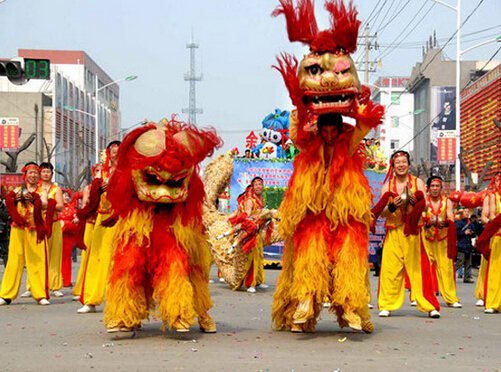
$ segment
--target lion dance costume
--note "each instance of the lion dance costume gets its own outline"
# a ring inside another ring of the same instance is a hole
[[[360,21],[356,19],[357,12],[351,4],[347,9],[341,1],[327,1],[325,7],[331,16],[331,29],[319,32],[317,28],[312,0],[300,0],[296,8],[291,0],[280,0],[280,5],[272,15],[285,15],[290,41],[300,41],[310,46],[310,52],[299,64],[294,57],[283,53],[277,69],[281,72],[293,103],[297,108],[291,115],[290,130],[291,138],[300,151],[294,161],[294,169],[285,198],[279,210],[282,219],[278,230],[285,239],[282,271],[278,280],[272,311],[273,324],[278,329],[288,329],[294,332],[313,332],[324,300],[329,299],[331,311],[336,313],[339,326],[372,332],[373,328],[368,308],[369,286],[368,246],[371,196],[369,184],[363,173],[364,156],[359,143],[369,131],[380,123],[385,110],[371,101],[369,88],[361,86],[350,53],[355,52]],[[341,125],[330,161],[324,157],[325,143],[315,124],[321,120],[329,121],[334,113],[356,118],[356,126]]]
[[[187,332],[197,317],[203,332],[216,332],[215,323],[207,312],[212,306],[208,284],[211,259],[202,224],[202,206],[204,198],[204,187],[198,172],[198,164],[223,143],[213,129],[200,130],[193,126],[176,121],[173,116],[171,121],[163,120],[157,125],[151,123],[130,133],[119,148],[117,167],[108,187],[108,197],[116,214],[104,224],[112,222],[118,216],[116,244],[104,318],[108,330],[126,331],[141,325],[142,319],[147,319],[158,304],[159,317],[163,320],[163,327],[175,328],[179,332]]]

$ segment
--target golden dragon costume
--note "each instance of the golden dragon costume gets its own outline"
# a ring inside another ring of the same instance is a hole
[[[119,149],[117,167],[109,182],[108,199],[112,204],[115,215],[103,223],[112,224],[118,217],[112,270],[110,276],[104,320],[109,331],[128,331],[141,325],[142,320],[148,319],[158,304],[158,316],[163,322],[163,330],[166,325],[180,332],[187,332],[197,317],[203,332],[216,332],[215,323],[207,312],[212,306],[208,284],[211,259],[202,222],[202,208],[204,197],[203,183],[198,173],[199,163],[223,143],[213,129],[200,130],[193,126],[176,121],[174,117],[169,121],[164,119],[157,125],[151,123],[128,134]]]
[[[207,230],[210,250],[221,275],[232,289],[236,290],[241,287],[252,262],[247,246],[254,238],[259,246],[255,249],[262,249],[264,244],[273,244],[283,240],[278,231],[276,222],[267,228],[267,224],[273,219],[274,211],[265,208],[252,218],[253,222],[236,220],[225,214],[219,213],[216,207],[217,200],[230,183],[233,172],[233,159],[227,155],[218,155],[206,168],[204,174],[204,185],[206,193],[206,197],[203,209],[203,221]],[[252,231],[240,228],[246,222],[251,222],[254,228]],[[257,235],[261,235],[261,239],[255,239]]]
[[[357,13],[352,4],[347,7],[340,1],[326,1],[325,6],[331,17],[331,28],[320,32],[317,27],[312,0],[299,0],[297,6],[290,0],[280,0],[280,6],[273,12],[272,16],[285,15],[289,39],[309,45],[310,51],[299,64],[296,58],[284,53],[278,60],[277,70],[281,72],[293,103],[297,109],[290,114],[290,134],[295,146],[301,149],[294,161],[294,169],[285,198],[279,209],[281,217],[279,232],[285,239],[283,258],[283,268],[278,280],[272,308],[272,318],[275,328],[301,332],[313,332],[323,303],[328,298],[331,311],[336,313],[339,326],[372,332],[373,328],[368,308],[369,288],[368,243],[369,235],[371,195],[369,184],[363,173],[364,156],[359,143],[369,131],[380,123],[384,113],[383,107],[370,101],[370,89],[360,84],[351,55],[355,51],[360,23],[356,18]],[[323,126],[336,125],[338,133],[330,159],[325,150],[327,145],[317,126],[322,120]],[[339,114],[357,119],[355,126],[344,124]]]

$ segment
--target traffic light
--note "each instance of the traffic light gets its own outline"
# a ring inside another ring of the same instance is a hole
[[[21,62],[17,61],[7,60],[0,60],[0,76],[5,76],[9,78],[18,78],[22,76],[23,72]]]
[[[43,79],[50,80],[50,60],[46,59],[31,59],[25,58],[25,67],[26,77],[29,79]]]

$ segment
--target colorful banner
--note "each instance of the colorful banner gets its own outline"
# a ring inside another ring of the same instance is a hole
[[[19,118],[0,118],[0,146],[1,150],[5,151],[9,151],[18,150],[19,146]]]
[[[259,176],[263,178],[265,188],[286,188],[293,170],[292,162],[271,161],[235,158],[233,163],[234,169],[230,187],[231,191],[230,196],[230,212],[234,211],[237,207],[236,198],[242,193],[254,177]],[[376,252],[382,246],[386,232],[383,219],[378,219],[376,226],[376,233],[369,236],[369,262],[373,262],[377,259]],[[372,171],[364,171],[370,185],[374,204],[378,202],[383,184],[386,174]],[[283,249],[283,243],[279,243],[264,248],[265,264],[280,263]]]
[[[6,174],[1,174],[1,194],[4,198],[10,191],[14,190],[17,187],[21,186],[22,182],[22,173],[20,174],[13,173],[10,173]]]
[[[237,206],[236,198],[245,191],[246,188],[254,177],[258,176],[263,179],[265,188],[273,187],[280,188],[286,188],[293,170],[292,161],[268,161],[257,159],[252,159],[234,158],[233,167],[234,167],[232,180],[230,186],[230,211],[236,210]]]
[[[369,233],[369,262],[374,262],[377,258],[377,252],[378,248],[382,248],[383,243],[386,232],[384,225],[385,219],[379,218],[376,223],[376,227],[375,234]],[[379,173],[372,171],[365,171],[364,173],[368,180],[371,188],[371,192],[373,196],[373,200],[374,206],[378,202],[381,195],[381,191],[386,173]]]

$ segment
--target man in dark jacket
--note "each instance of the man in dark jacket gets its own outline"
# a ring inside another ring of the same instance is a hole
[[[472,240],[475,236],[475,227],[469,218],[469,209],[464,207],[461,211],[461,218],[455,222],[457,234],[457,242],[458,252],[456,262],[456,269],[463,267],[463,282],[468,283],[474,283],[474,282],[471,276],[472,260],[472,255],[473,251]]]
[[[0,257],[3,261],[4,267],[7,265],[8,255],[9,238],[10,230],[10,217],[6,206],[3,198],[0,194]]]

